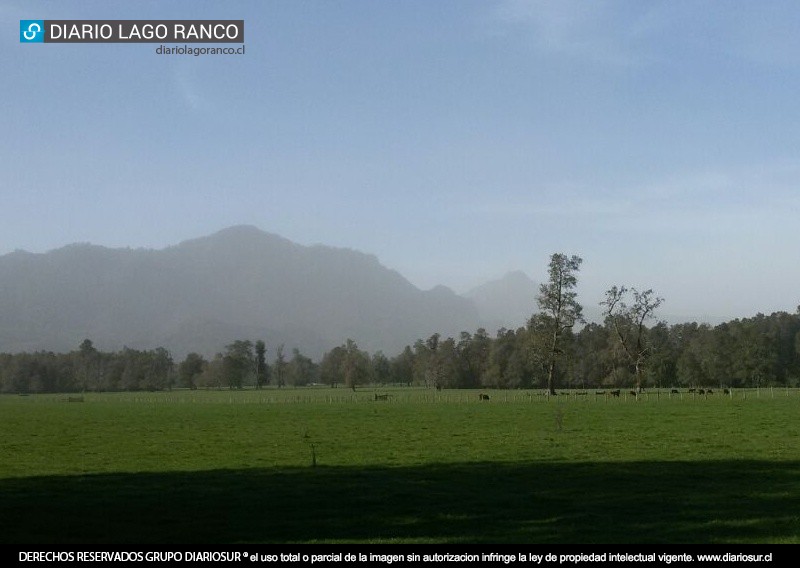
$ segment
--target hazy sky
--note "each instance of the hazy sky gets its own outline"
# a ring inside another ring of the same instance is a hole
[[[363,1],[141,2],[0,0],[0,255],[18,248],[40,253],[73,242],[159,248],[237,224],[252,224],[303,244],[320,243],[368,251],[424,289],[443,283],[460,292],[515,268],[543,280],[551,252],[583,256],[579,290],[585,304],[596,304],[612,283],[653,289],[667,300],[661,312],[681,319],[743,317],[780,310],[795,311],[800,295],[800,2],[690,1]],[[19,44],[19,19],[245,19],[245,56],[156,55],[157,44]]]

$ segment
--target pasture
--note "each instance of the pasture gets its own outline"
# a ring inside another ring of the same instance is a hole
[[[733,395],[653,392],[637,397],[571,393],[552,398],[528,391],[480,391],[439,391],[400,388],[347,390],[306,388],[229,391],[181,391],[150,393],[88,393],[84,395],[0,395],[0,542],[13,543],[467,542],[597,543],[800,542],[800,392],[783,390],[735,391]]]

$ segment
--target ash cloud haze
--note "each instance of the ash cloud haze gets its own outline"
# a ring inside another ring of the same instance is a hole
[[[118,246],[162,248],[236,224],[252,224],[306,246],[318,243],[368,252],[424,290],[442,284],[462,293],[517,269],[541,282],[550,253],[564,251],[584,258],[579,293],[584,305],[596,305],[609,285],[621,282],[654,289],[666,299],[664,311],[685,318],[728,319],[797,308],[800,265],[796,226],[800,164],[797,108],[800,6],[781,1],[733,7],[709,2],[550,2],[506,0],[384,3],[245,1],[224,9],[186,1],[108,6],[106,2],[1,3],[0,12],[11,25],[0,55],[5,75],[0,95],[11,112],[0,113],[0,255],[20,248],[41,253],[76,241]],[[247,23],[246,57],[165,57],[133,45],[26,45],[18,42],[17,22],[31,18],[58,20],[235,20]]]

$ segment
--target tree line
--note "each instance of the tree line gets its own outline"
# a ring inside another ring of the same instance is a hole
[[[539,309],[524,326],[514,330],[502,328],[492,338],[484,328],[445,338],[436,332],[426,339],[420,339],[393,357],[361,350],[351,339],[327,352],[316,362],[295,348],[288,354],[281,344],[270,352],[263,340],[236,340],[210,359],[192,352],[177,364],[167,349],[139,350],[127,348],[114,352],[99,352],[88,338],[70,353],[47,352],[0,354],[0,392],[13,393],[164,390],[174,388],[263,388],[319,384],[354,389],[365,384],[422,386],[432,388],[542,388],[553,394],[557,388],[740,387],[800,386],[800,305],[795,313],[779,312],[731,321],[714,326],[694,322],[670,325],[656,319],[656,311],[663,302],[653,291],[615,286],[606,291],[602,323],[584,323],[576,292],[580,257],[552,254],[547,278],[535,300]]]

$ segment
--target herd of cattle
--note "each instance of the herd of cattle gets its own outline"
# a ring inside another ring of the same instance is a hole
[[[704,395],[711,395],[715,392],[710,388],[689,388],[686,392],[691,394]],[[605,391],[603,390],[595,391],[595,396],[601,396],[620,397],[622,393],[622,389]],[[374,396],[375,401],[387,401],[392,396],[389,394],[376,394]],[[636,397],[645,393],[643,388],[641,391],[631,390],[627,393],[631,396]],[[566,395],[572,394],[576,396],[590,394],[584,390],[580,392],[566,393],[563,392],[559,394]],[[479,393],[479,400],[484,401],[490,401],[490,396],[485,393]],[[671,388],[670,395],[677,394],[681,394],[681,390]],[[730,389],[724,388],[723,393],[730,396]],[[546,391],[542,394],[550,396],[552,395]],[[560,393],[553,393],[554,396]]]
[[[601,396],[620,397],[622,393],[622,389],[595,391],[595,396]],[[713,395],[714,391],[710,388],[689,388],[686,392],[691,394],[704,395]],[[647,392],[643,389],[639,391],[631,390],[627,393],[631,396],[636,397]],[[562,392],[561,395],[572,395],[577,396],[590,394],[584,390],[578,392],[566,393]],[[479,400],[490,400],[490,396],[484,393],[479,393]],[[681,390],[671,388],[670,395],[677,394],[681,394]],[[550,393],[546,391],[541,394],[548,396],[557,395],[560,393]],[[724,394],[729,395],[731,394],[730,388],[723,389]]]
[[[714,394],[714,391],[710,388],[705,389],[701,388],[690,388],[685,392],[690,393],[695,393],[699,395],[709,395]],[[606,392],[607,391],[596,391],[595,395],[607,395],[618,397],[621,395],[621,389],[617,389]],[[632,396],[637,396],[644,393],[645,391],[630,390],[629,393]],[[670,394],[681,394],[681,391],[677,389],[671,389]],[[726,388],[723,390],[724,394],[729,395],[731,390]]]

